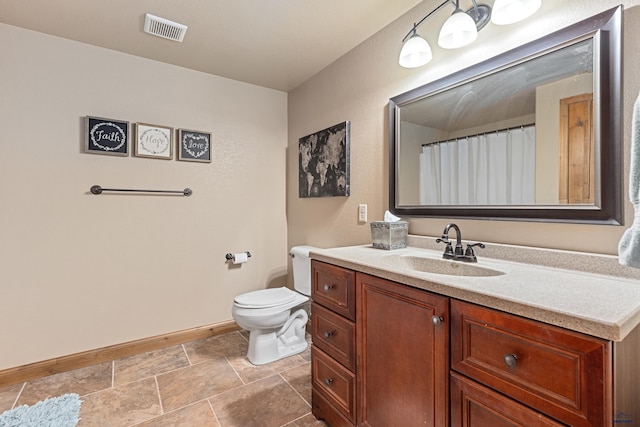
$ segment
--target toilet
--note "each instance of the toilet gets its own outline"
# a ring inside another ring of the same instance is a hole
[[[247,357],[252,364],[259,365],[271,362],[305,351],[308,346],[305,336],[305,330],[308,319],[308,315],[306,309],[300,308],[292,314],[291,310],[308,301],[311,293],[311,261],[308,253],[315,248],[308,246],[297,246],[290,249],[292,259],[294,286],[295,292],[285,287],[264,289],[241,294],[235,297],[232,309],[232,315],[236,323],[242,328],[250,332],[248,351]]]

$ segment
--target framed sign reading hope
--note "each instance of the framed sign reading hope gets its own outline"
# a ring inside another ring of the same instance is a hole
[[[136,123],[135,127],[136,133],[134,148],[134,155],[138,157],[144,157],[162,159],[173,159],[172,146],[172,136],[173,128],[143,123]]]

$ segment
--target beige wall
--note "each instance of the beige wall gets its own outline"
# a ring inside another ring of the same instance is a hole
[[[0,273],[0,369],[12,367],[118,343],[230,320],[233,296],[275,282],[285,283],[287,269],[285,152],[287,143],[287,93],[271,90],[0,24]],[[84,116],[89,115],[213,132],[213,161],[209,164],[87,154],[83,153]],[[193,188],[192,197],[124,195],[91,195],[88,189],[95,184],[113,188],[173,189]],[[240,268],[228,268],[224,257],[227,252],[252,252],[251,261]]]
[[[613,0],[547,1],[536,16],[520,26],[487,27],[473,46],[446,53],[433,44],[435,60],[426,67],[407,71],[396,64],[404,34],[439,1],[429,0],[421,4],[289,94],[275,91],[0,24],[0,233],[1,369],[160,334],[230,320],[231,299],[241,292],[284,283],[287,272],[287,247],[298,244],[332,247],[370,242],[369,225],[357,223],[357,204],[369,204],[369,221],[381,219],[388,202],[388,98],[617,5]],[[83,154],[83,117],[97,116],[213,131],[213,162],[208,164]],[[345,120],[351,120],[351,196],[347,198],[298,199],[297,139]],[[613,253],[624,227],[473,221],[459,221],[466,239]],[[628,150],[631,107],[640,88],[640,32],[640,7],[625,10],[624,142]],[[194,189],[191,198],[111,195],[95,196],[87,192],[91,184],[122,188]],[[411,233],[438,236],[448,218],[411,220]],[[227,268],[224,253],[251,250],[252,260],[240,268]],[[420,30],[431,41],[435,40],[438,25],[426,25]],[[625,0],[626,7],[640,4],[640,0]],[[626,203],[626,218],[632,218],[631,206]],[[430,20],[443,21],[444,11]]]
[[[622,3],[625,7],[624,19],[624,145],[627,153],[630,142],[630,122],[631,108],[640,88],[640,33],[636,30],[640,24],[640,0],[545,1],[537,14],[520,24],[500,27],[491,24],[481,31],[478,40],[470,46],[454,51],[445,51],[437,47],[437,30],[450,11],[441,11],[420,27],[420,33],[429,40],[434,52],[434,61],[423,67],[411,70],[401,68],[397,62],[402,39],[412,26],[440,2],[427,0],[344,56],[289,94],[289,127],[287,211],[290,244],[303,243],[325,247],[370,243],[369,224],[358,224],[357,219],[357,205],[365,203],[369,208],[369,220],[380,220],[388,206],[388,102],[389,98],[584,19]],[[334,124],[351,119],[351,194],[350,198],[302,199],[297,198],[297,138]],[[617,243],[626,227],[567,224],[469,220],[455,220],[461,226],[464,240],[495,242],[611,254],[617,253]],[[439,236],[450,218],[410,219],[410,233]],[[633,219],[632,206],[625,202],[626,221]],[[625,201],[628,190],[627,180],[629,160],[625,157]]]

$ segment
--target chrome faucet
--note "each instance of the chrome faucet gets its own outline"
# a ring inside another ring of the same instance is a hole
[[[436,239],[436,242],[441,243],[441,242],[446,244],[445,250],[443,254],[443,258],[467,262],[477,262],[477,258],[472,248],[477,246],[481,248],[485,248],[485,244],[481,243],[467,244],[466,250],[463,250],[462,239],[460,228],[455,223],[450,223],[445,226],[441,238]],[[456,232],[456,244],[455,249],[453,248],[448,235],[451,228],[453,228]]]

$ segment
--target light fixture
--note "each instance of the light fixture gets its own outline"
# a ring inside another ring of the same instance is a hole
[[[446,20],[440,31],[438,42],[439,46],[446,49],[456,49],[470,44],[476,40],[478,35],[476,24],[470,15],[462,11],[459,7],[459,0],[456,0],[456,9],[452,15]]]
[[[472,0],[473,6],[467,11],[460,10],[459,0],[445,0],[417,23],[414,23],[413,27],[402,40],[403,46],[400,53],[399,63],[402,67],[409,68],[419,67],[429,62],[432,58],[432,52],[429,43],[417,34],[417,28],[429,17],[450,3],[455,9],[453,13],[445,22],[439,32],[438,45],[445,49],[454,49],[468,45],[477,39],[478,33],[489,21],[501,25],[512,23],[526,18],[536,12],[540,7],[542,0],[495,0],[493,8],[484,4],[478,4],[476,0]]]
[[[428,42],[418,35],[414,25],[413,33],[403,46],[400,55],[399,62],[402,67],[407,68],[415,68],[427,64],[432,58],[432,51]]]
[[[501,25],[506,25],[521,21],[534,14],[541,6],[542,0],[496,0],[494,4],[491,20],[494,24]]]

